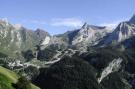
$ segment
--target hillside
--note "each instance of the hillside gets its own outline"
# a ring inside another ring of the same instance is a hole
[[[0,82],[1,80],[0,85],[0,89],[16,89],[14,88],[13,87],[12,85],[18,82],[19,75],[18,75],[15,73],[5,68],[0,66]],[[35,86],[36,85],[31,84],[31,89],[41,89]]]

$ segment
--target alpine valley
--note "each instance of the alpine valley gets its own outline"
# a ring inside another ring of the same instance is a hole
[[[98,26],[90,25],[86,23],[80,28],[70,31],[66,32],[62,34],[54,35],[53,36],[44,30],[40,29],[35,30],[28,29],[20,25],[14,25],[10,23],[6,20],[1,19],[0,22],[0,89],[135,89],[135,14],[129,21],[124,21],[118,24],[117,28],[112,28],[105,26]]]

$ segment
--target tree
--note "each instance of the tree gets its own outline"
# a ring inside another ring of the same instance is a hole
[[[48,69],[47,70],[45,69],[40,72],[40,74],[35,81],[37,85],[41,87],[41,89],[104,89],[102,88],[98,84],[96,80],[96,73],[93,67],[89,65],[89,63],[85,61],[84,60],[77,57],[69,58],[71,57],[66,57],[62,59],[60,59],[62,60],[58,62],[53,65]]]
[[[30,83],[26,78],[22,76],[22,77],[19,78],[17,83],[12,85],[14,86],[13,87],[16,89],[31,89],[31,87]]]

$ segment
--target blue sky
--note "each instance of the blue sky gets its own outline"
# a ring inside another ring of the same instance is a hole
[[[101,25],[114,26],[120,22],[126,20],[128,20],[134,13],[135,15],[135,0],[0,0],[0,18],[6,18],[13,24],[21,24],[27,28],[34,29],[34,30],[37,28],[41,28],[47,31],[51,34],[57,34],[62,33],[68,30],[72,30],[78,28],[85,22],[95,25]]]

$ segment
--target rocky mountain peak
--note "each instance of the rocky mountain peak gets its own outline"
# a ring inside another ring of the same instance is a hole
[[[131,22],[121,22],[116,28],[109,36],[108,39],[107,37],[104,43],[107,44],[109,44],[113,42],[119,42],[124,41],[124,40],[129,38],[135,35],[135,25],[130,23]]]
[[[129,21],[130,22],[134,24],[135,24],[135,14],[134,14]]]
[[[45,35],[50,36],[49,33],[42,29],[38,28],[39,29],[36,29],[35,33],[40,36],[41,36]]]
[[[82,25],[82,29],[87,29],[88,25],[86,22],[85,22],[83,26]]]
[[[100,26],[90,25],[85,22],[81,29],[82,30],[84,31],[89,30],[100,30],[108,28],[109,27],[104,26]]]
[[[127,29],[128,31],[128,26],[129,28],[128,23],[129,22],[121,22],[117,27],[115,30],[116,31],[122,31],[124,33]]]
[[[86,45],[85,46],[89,45],[93,45],[97,44],[100,40],[101,39],[105,36],[106,36],[106,34],[110,33],[112,31],[109,27],[109,30],[108,28],[104,26],[105,27],[100,26],[88,25],[86,22],[79,31],[77,35],[75,37],[72,42],[72,45],[78,45],[80,46],[84,45],[82,46]]]
[[[24,27],[20,24],[17,24],[13,25],[14,28],[18,30],[19,29],[23,28]]]
[[[40,33],[45,33],[50,34],[44,30],[40,28],[37,28],[35,32],[39,34]]]
[[[128,35],[126,36],[134,35],[135,33],[135,25],[133,25],[128,22],[121,22],[115,30],[115,31],[120,32],[121,32],[122,35]]]
[[[6,18],[3,19],[0,19],[0,24],[4,25],[5,26],[11,25],[10,24]]]

